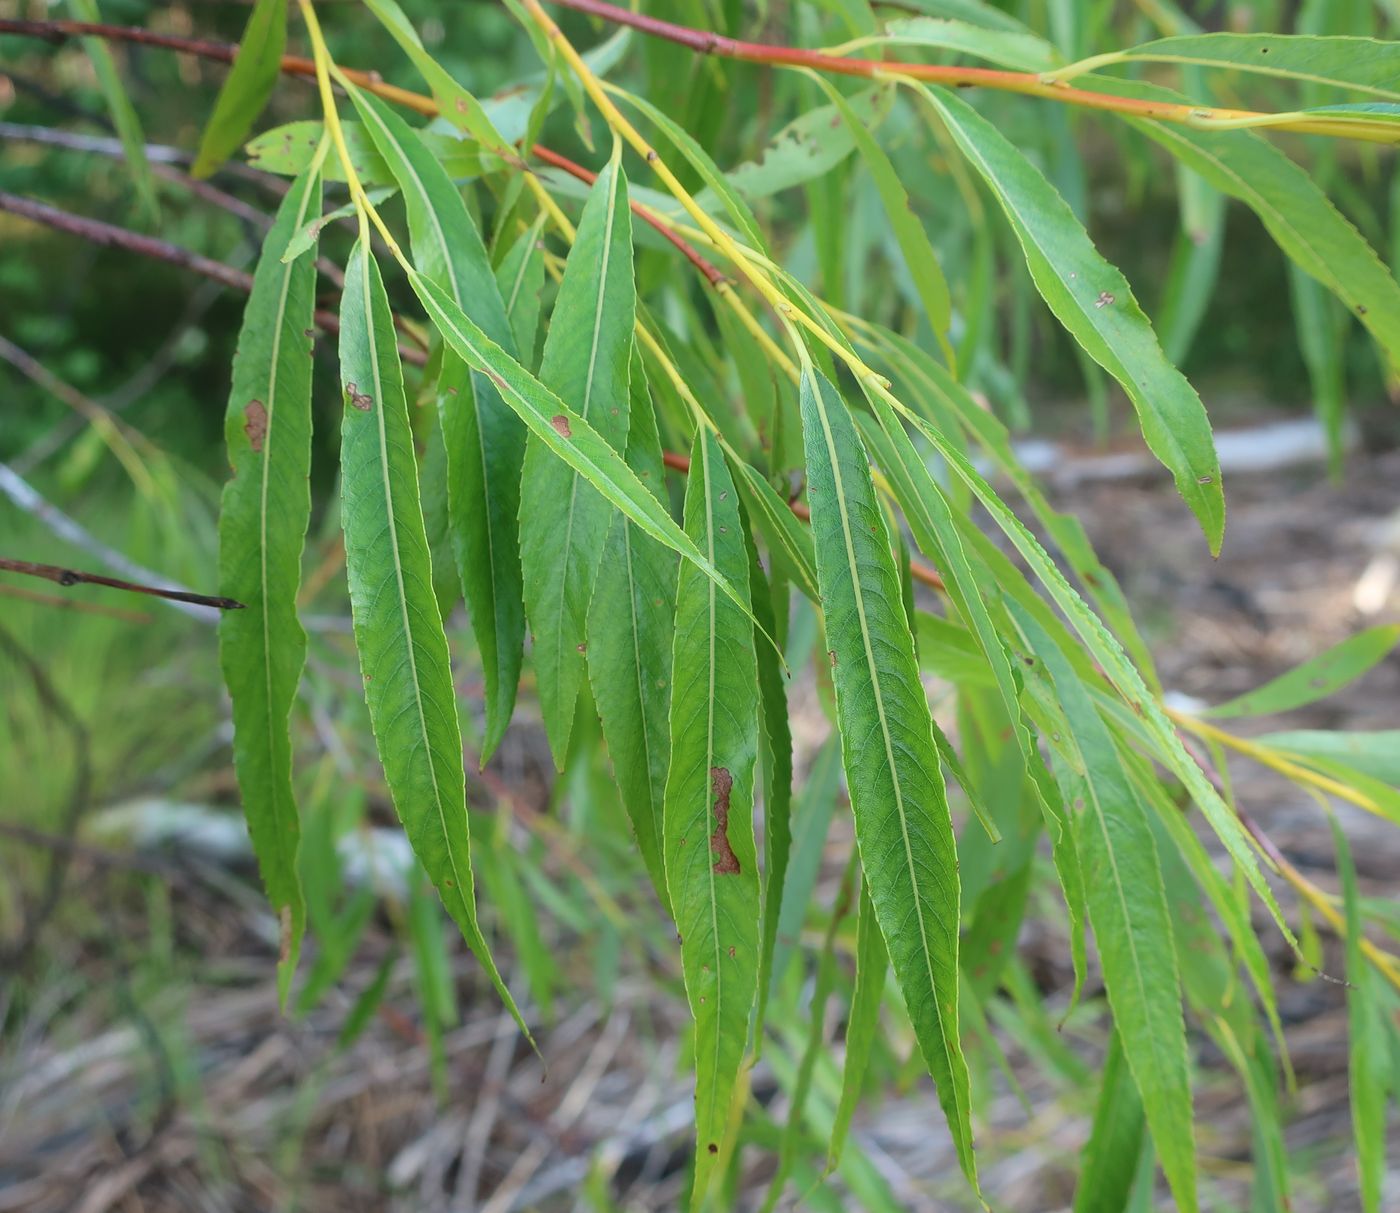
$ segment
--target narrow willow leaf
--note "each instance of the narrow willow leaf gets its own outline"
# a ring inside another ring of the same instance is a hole
[[[287,0],[256,0],[243,32],[233,64],[216,101],[214,110],[204,130],[191,173],[196,178],[207,177],[238,149],[262,111],[280,76],[281,60],[286,44]]]
[[[563,768],[577,696],[586,672],[585,652],[588,610],[612,517],[608,502],[573,468],[554,458],[545,443],[535,438],[526,447],[521,494],[521,552],[526,610],[530,622],[542,715],[555,762]],[[617,452],[624,450],[628,430],[629,380],[636,302],[630,213],[625,178],[615,162],[600,172],[586,205],[566,265],[544,346],[539,378]]]
[[[1384,783],[1400,786],[1400,729],[1369,732],[1333,732],[1322,730],[1300,730],[1265,735],[1257,738],[1257,742],[1308,759],[1320,759],[1336,761]]]
[[[264,242],[235,355],[225,434],[233,475],[224,488],[220,518],[220,592],[244,604],[245,609],[220,614],[220,659],[233,704],[234,760],[250,834],[268,897],[281,923],[283,945],[278,987],[284,1004],[300,950],[306,912],[295,867],[300,831],[293,790],[289,717],[306,655],[306,639],[296,612],[303,546],[310,515],[311,409],[312,361],[307,348],[314,312],[315,270],[313,257],[287,265],[279,260],[284,244],[321,204],[320,177],[313,172],[293,183]]]
[[[1364,935],[1354,863],[1344,831],[1333,816],[1331,822],[1345,911],[1350,1099],[1362,1206],[1365,1213],[1379,1213],[1386,1170],[1386,1143],[1387,1044],[1380,1004],[1373,989],[1374,977],[1361,947]]]
[[[1019,577],[999,577],[969,557],[951,505],[886,401],[877,396],[872,401],[876,422],[865,427],[918,543],[943,568],[947,592],[963,617],[968,620],[995,679],[1027,773],[1036,788],[1039,802],[1051,833],[1054,860],[1071,920],[1071,950],[1078,991],[1085,969],[1085,916],[1082,878],[1072,831],[1068,828],[1057,790],[1039,755],[1031,724],[1021,699],[1021,678],[1001,637],[1012,630],[1003,613],[1000,629],[990,607],[997,603],[996,584],[1018,585]]]
[[[1112,1035],[1101,1072],[1100,1091],[1089,1138],[1082,1150],[1073,1213],[1123,1213],[1129,1206],[1141,1154],[1144,1125],[1142,1103],[1125,1060],[1119,1034]]]
[[[1064,57],[1051,43],[1026,31],[995,30],[954,18],[934,18],[921,16],[887,22],[879,41],[884,44],[935,47],[977,57],[1014,70],[1037,73],[1048,72],[1063,65]]]
[[[1359,37],[1213,33],[1166,38],[1086,61],[1096,66],[1119,62],[1161,62],[1246,71],[1313,84],[1330,85],[1400,101],[1396,80],[1400,78],[1400,44]],[[1073,73],[1074,66],[1061,75]]]
[[[497,283],[514,336],[514,343],[520,363],[529,369],[534,367],[544,281],[544,264],[541,231],[545,217],[542,213],[539,220],[521,235],[507,253],[497,270]]]
[[[1289,944],[1297,942],[1246,838],[1239,820],[1204,774],[1199,763],[1187,752],[1175,728],[1117,641],[1071,585],[1043,547],[958,448],[914,412],[902,408],[902,415],[919,429],[957,477],[966,484],[1029,565],[1123,699],[1125,705],[1138,716],[1160,759],[1182,782]],[[999,562],[1005,574],[1000,580],[1005,594],[1015,597],[1020,607],[1033,613],[1045,610],[1042,601],[1028,589],[1006,559],[965,516],[959,523],[963,539],[976,545],[984,561]],[[866,387],[871,403],[884,402],[884,397]],[[1051,617],[1046,630],[1053,635],[1061,625]]]
[[[1328,288],[1370,332],[1394,367],[1400,367],[1400,285],[1367,241],[1307,171],[1257,133],[1249,131],[1205,131],[1146,120],[1130,119],[1132,124],[1220,191],[1239,200],[1256,213],[1280,249],[1302,270]],[[1175,103],[1186,101],[1179,93],[1137,81],[1096,80],[1095,86],[1122,96]]]
[[[251,139],[244,147],[250,166],[279,175],[294,176],[304,171],[324,135],[324,123],[303,119],[275,127]],[[358,122],[342,121],[341,126],[353,168],[374,201],[372,189],[392,186],[395,180],[364,127]],[[452,135],[425,129],[417,132],[417,137],[425,144],[453,180],[464,180],[480,176],[482,171],[481,157],[475,146]],[[325,165],[324,175],[327,181],[345,181],[344,169],[337,156],[331,156]]]
[[[1076,808],[1075,828],[1090,912],[1115,1028],[1139,1093],[1159,1159],[1179,1208],[1197,1209],[1194,1133],[1180,970],[1156,843],[1146,811],[1127,775],[1110,734],[1087,691],[1061,653],[1037,625],[1022,613],[1021,623],[1051,678],[1083,761],[1083,776],[1060,767],[1067,800]]]
[[[824,77],[812,72],[811,76],[826,93],[845,124],[877,188],[886,216],[923,304],[928,321],[951,367],[956,360],[947,336],[951,318],[951,298],[947,282],[926,231],[892,162],[849,103]]]
[[[476,919],[462,748],[447,642],[432,590],[430,558],[418,494],[416,463],[391,312],[377,266],[361,241],[348,260],[341,316],[340,362],[345,405],[342,429],[342,516],[354,628],[371,722],[390,794],[414,850],[442,900],[526,1036],[525,1022],[500,976]]]
[[[840,1162],[853,1116],[861,1095],[879,1029],[879,1016],[888,968],[888,954],[870,900],[868,885],[862,882],[858,909],[855,982],[846,1023],[845,1053],[841,1090],[830,1141],[826,1173],[831,1173]]]
[[[1368,629],[1351,637],[1287,673],[1246,694],[1206,710],[1202,715],[1214,718],[1228,718],[1280,713],[1325,698],[1369,671],[1387,656],[1400,640],[1400,624]]]
[[[760,895],[752,820],[759,696],[753,629],[748,618],[717,592],[715,584],[687,565],[681,568],[677,590],[670,727],[671,761],[665,790],[663,845],[667,882],[680,938],[683,975],[695,1025],[697,1149],[692,1207],[700,1207],[709,1189],[745,1051],[757,989]],[[702,428],[693,450],[685,503],[686,531],[712,564],[738,586],[747,587],[748,560],[735,491],[716,438]]]
[[[776,649],[762,644],[756,651],[763,726],[763,819],[764,823],[762,935],[758,976],[758,1006],[754,1031],[756,1049],[761,1049],[784,889],[792,847],[792,821],[793,745],[784,674]],[[785,585],[779,592],[776,578],[771,582],[764,576],[747,518],[743,517],[754,609],[761,627],[773,636],[781,635],[774,609],[775,604],[786,623],[789,602]]]
[[[590,684],[624,807],[631,820],[641,855],[664,907],[671,911],[662,853],[662,816],[669,755],[669,718],[674,595],[677,573],[676,555],[615,511],[587,621],[587,662]],[[632,401],[626,460],[665,509],[664,465],[653,410],[643,372],[634,357],[631,388]]]
[[[379,20],[409,58],[429,86],[444,118],[463,131],[485,149],[497,154],[508,146],[477,99],[450,76],[425,49],[413,25],[395,0],[365,0],[366,5]]]
[[[920,89],[943,118],[952,137],[997,196],[1020,243],[1037,287],[1052,311],[1087,353],[1118,380],[1133,401],[1147,446],[1172,473],[1180,493],[1196,515],[1214,553],[1218,553],[1223,535],[1225,506],[1219,466],[1208,418],[1198,396],[1183,376],[1166,359],[1149,322],[1136,301],[1123,275],[1100,256],[1072,211],[1042,174],[990,123],[965,102],[943,90]]]
[[[927,700],[919,677],[909,621],[905,618],[887,529],[858,434],[835,388],[807,367],[801,386],[801,403],[817,568],[845,766],[862,863],[872,900],[923,1056],[935,1081],[964,1173],[975,1187],[969,1082],[958,1033],[958,956],[959,882],[951,818]]]
[[[458,353],[443,351],[437,398],[447,462],[448,517],[453,549],[482,660],[485,683],[486,726],[482,747],[483,763],[494,750],[509,723],[514,707],[524,644],[524,613],[518,525],[519,489],[525,438],[524,427],[484,372],[470,372]],[[457,188],[412,129],[380,99],[354,88],[349,91],[371,138],[403,193],[416,269],[444,288],[490,339],[514,357],[514,336],[484,244]]]
[[[148,158],[142,125],[125,87],[108,44],[99,37],[83,37],[82,43],[91,62],[113,124],[120,140],[142,209],[152,223],[158,222],[160,213],[154,177]],[[96,0],[67,0],[75,17],[84,22],[99,23],[103,20]]]
[[[508,405],[521,417],[533,435],[541,438],[553,454],[573,468],[634,523],[706,574],[753,622],[752,610],[744,595],[702,553],[614,449],[576,413],[484,335],[441,288],[416,272],[409,272],[409,281],[435,326],[455,351],[474,367],[487,373]]]

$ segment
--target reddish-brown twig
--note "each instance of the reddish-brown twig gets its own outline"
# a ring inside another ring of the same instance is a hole
[[[66,587],[78,584],[92,584],[222,610],[243,609],[244,604],[232,598],[206,595],[180,590],[160,588],[93,573],[49,565],[0,557],[0,570],[41,578]]]

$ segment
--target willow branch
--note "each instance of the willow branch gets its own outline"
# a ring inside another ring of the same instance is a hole
[[[1293,131],[1388,143],[1396,142],[1394,132],[1354,129],[1338,130],[1338,123],[1297,117],[1275,122],[1277,116],[1255,111],[1143,100],[1086,90],[1040,74],[988,68],[910,63],[849,57],[803,48],[745,41],[673,23],[615,6],[603,0],[552,0],[560,6],[581,12],[612,24],[626,26],[703,54],[763,65],[798,68],[862,78],[893,80],[901,78],[958,88],[978,87],[1040,98],[1079,107],[1204,129],[1232,128],[1250,124],[1270,124]]]

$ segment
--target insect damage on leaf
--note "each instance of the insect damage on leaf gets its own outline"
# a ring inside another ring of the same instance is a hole
[[[267,409],[261,401],[254,399],[249,402],[244,411],[245,418],[244,429],[252,450],[261,454],[268,427]]]
[[[714,808],[716,827],[709,839],[712,851],[715,855],[714,872],[721,874],[738,874],[741,870],[739,861],[730,844],[727,834],[733,777],[725,767],[711,767],[712,789],[715,797]]]

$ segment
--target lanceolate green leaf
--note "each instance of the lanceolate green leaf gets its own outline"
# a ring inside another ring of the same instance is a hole
[[[1239,70],[1359,91],[1400,101],[1400,44],[1359,37],[1216,33],[1165,38],[1088,61],[1097,66],[1113,62],[1160,62]]]
[[[556,456],[573,468],[644,531],[678,553],[713,580],[723,593],[752,620],[751,606],[732,582],[717,570],[612,447],[576,413],[486,337],[441,288],[414,271],[408,279],[433,322],[453,349],[472,365],[485,371],[513,410]]]
[[[641,854],[664,906],[670,908],[661,845],[662,814],[669,755],[669,717],[674,597],[678,563],[675,554],[615,510],[587,624],[587,661],[590,683],[624,806],[632,822]],[[642,369],[634,358],[630,431],[626,460],[665,509],[664,469],[653,409]]]
[[[498,972],[476,919],[462,748],[447,642],[433,592],[426,534],[418,498],[416,463],[391,313],[378,268],[361,241],[349,257],[342,300],[340,353],[344,408],[341,455],[342,515],[354,629],[371,721],[388,788],[414,850],[442,900],[522,1029],[529,1032]]]
[[[1303,167],[1254,131],[1202,131],[1178,125],[1133,119],[1131,123],[1220,191],[1239,200],[1256,213],[1282,251],[1304,271],[1332,292],[1371,333],[1393,366],[1400,367],[1400,285],[1362,235]],[[1186,100],[1175,92],[1135,81],[1096,80],[1095,86],[1124,96],[1178,102]]]
[[[460,85],[426,51],[414,27],[395,0],[365,0],[366,5],[380,21],[412,62],[429,86],[444,118],[458,127],[484,148],[497,153],[506,148],[507,144],[475,97]]]
[[[698,1207],[708,1191],[747,1044],[749,1022],[757,991],[760,897],[752,819],[759,699],[753,628],[747,616],[718,593],[714,583],[686,564],[677,585],[670,730],[671,762],[665,789],[663,845],[667,881],[681,943],[682,971],[695,1024],[697,1149],[692,1207]],[[735,490],[715,436],[702,429],[693,449],[685,502],[686,530],[711,563],[739,587],[748,586],[748,559]]]
[[[1207,710],[1203,715],[1215,718],[1226,718],[1279,713],[1325,698],[1367,672],[1387,656],[1400,640],[1400,624],[1370,628],[1351,637],[1289,672],[1250,692]]]
[[[784,889],[792,847],[793,749],[789,708],[783,671],[776,649],[760,644],[756,651],[763,726],[763,799],[764,845],[762,935],[758,976],[758,1010],[755,1029],[756,1048],[761,1048]],[[787,621],[789,601],[785,584],[779,591],[778,580],[765,577],[745,514],[740,513],[745,526],[754,609],[761,626],[772,636],[782,635],[776,619]]]
[[[521,561],[543,720],[556,762],[563,767],[577,695],[585,675],[587,614],[612,515],[608,502],[575,469],[558,461],[540,439],[532,439],[526,449],[521,496]],[[624,176],[615,162],[600,173],[583,212],[545,340],[539,378],[617,452],[624,450],[628,431],[629,379],[635,312],[631,219]]]
[[[1366,1213],[1379,1213],[1386,1167],[1387,1040],[1379,1003],[1373,989],[1374,975],[1361,948],[1364,928],[1360,911],[1355,868],[1346,837],[1334,817],[1332,825],[1339,874],[1342,881],[1345,915],[1350,1097],[1362,1207]]]
[[[1099,716],[1088,693],[1058,649],[1026,615],[1021,620],[1034,651],[1046,665],[1083,761],[1083,776],[1061,765],[1061,781],[1075,815],[1074,826],[1083,868],[1088,904],[1115,1026],[1140,1096],[1156,1150],[1179,1208],[1197,1209],[1193,1121],[1180,972],[1156,842],[1145,808],[1128,778],[1106,725]]]
[[[218,96],[213,113],[205,129],[191,172],[194,177],[207,177],[236,151],[258,118],[280,75],[281,59],[286,44],[287,0],[257,0],[244,30],[232,68]]]
[[[1044,177],[997,129],[968,104],[943,90],[922,89],[923,94],[942,116],[955,141],[997,196],[1022,247],[1037,287],[1058,319],[1094,360],[1117,378],[1133,402],[1148,446],[1172,473],[1180,493],[1196,515],[1214,553],[1218,553],[1223,535],[1225,509],[1219,466],[1208,419],[1196,391],[1166,359],[1152,329],[1121,273],[1101,257],[1066,203]]]
[[[311,407],[312,364],[307,337],[313,321],[315,285],[314,257],[283,265],[280,252],[292,235],[321,205],[320,176],[312,171],[292,184],[265,239],[235,356],[225,433],[233,475],[224,488],[220,518],[220,592],[244,603],[244,610],[224,612],[220,619],[220,658],[233,705],[234,759],[250,833],[269,899],[281,922],[283,939],[279,988],[284,1002],[299,952],[306,913],[295,867],[300,830],[291,779],[292,753],[288,721],[305,658],[306,640],[296,612],[303,545],[310,515]]]
[[[159,207],[154,178],[146,151],[145,137],[140,120],[128,94],[108,44],[98,37],[84,37],[82,42],[91,62],[132,176],[138,198],[147,217],[153,222],[159,219]],[[80,21],[99,24],[103,20],[96,0],[69,0],[70,9]]]
[[[483,762],[494,751],[512,716],[523,653],[524,615],[518,527],[519,488],[525,440],[524,427],[483,372],[470,372],[459,354],[444,350],[437,394],[447,465],[448,514],[452,546],[482,659],[485,684],[486,725],[481,754]],[[377,98],[353,88],[350,94],[374,144],[397,181],[404,198],[416,268],[444,288],[491,340],[515,357],[514,336],[484,244],[456,186],[407,124]]]
[[[887,528],[856,429],[836,390],[809,367],[803,373],[801,404],[817,569],[846,773],[865,878],[921,1051],[935,1081],[964,1172],[975,1186],[969,1083],[958,1032],[959,881],[951,818],[927,702],[914,655],[910,622],[905,617]]]
[[[1141,1100],[1124,1058],[1120,1039],[1116,1032],[1111,1037],[1107,1055],[1101,1070],[1100,1091],[1089,1138],[1081,1154],[1080,1172],[1073,1209],[1075,1213],[1123,1213],[1127,1208],[1140,1158],[1144,1120]]]
[[[1129,708],[1140,718],[1163,763],[1181,780],[1229,852],[1236,865],[1290,943],[1296,940],[1243,832],[1239,820],[1206,777],[1198,762],[1187,752],[1175,728],[1117,642],[1074,589],[1038,541],[959,450],[919,416],[906,409],[901,414],[921,431],[956,476],[972,491],[1040,580]],[[979,542],[984,559],[1004,561],[1007,572],[1006,593],[1016,593],[1012,565],[967,520],[963,536]],[[1023,589],[1026,599],[1040,608],[1041,600]],[[867,390],[876,401],[885,399],[876,392]],[[1052,631],[1060,625],[1052,620]]]

